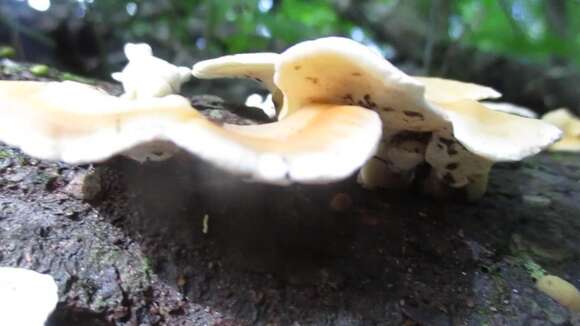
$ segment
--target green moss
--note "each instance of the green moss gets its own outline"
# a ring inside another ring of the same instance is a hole
[[[153,275],[153,266],[150,258],[148,257],[143,257],[143,262],[142,260],[143,266],[143,272],[146,277],[149,282],[151,278],[151,275]]]
[[[49,67],[45,65],[41,64],[37,64],[30,67],[30,69],[29,69],[31,73],[38,77],[44,77],[48,75],[49,73]]]
[[[46,185],[53,177],[54,176],[48,173],[39,172],[36,176],[32,177],[34,178],[34,181],[33,182],[37,184]]]
[[[546,275],[546,271],[538,264],[534,262],[531,258],[527,257],[527,258],[524,262],[524,266],[525,268],[532,277],[536,280],[540,279],[541,278]]]
[[[9,46],[0,46],[0,58],[12,58],[16,56],[16,52],[15,49]]]
[[[74,81],[87,84],[95,84],[95,81],[70,73],[66,72],[62,73],[61,73],[59,77],[60,79],[65,80]]]

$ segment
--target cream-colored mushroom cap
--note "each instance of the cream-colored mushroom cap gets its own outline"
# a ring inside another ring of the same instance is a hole
[[[557,141],[563,135],[559,129],[540,120],[522,117],[492,110],[477,102],[471,101],[457,101],[449,103],[439,103],[440,108],[444,110],[453,126],[453,136],[471,152],[483,158],[493,161],[516,161],[535,154]]]
[[[34,82],[0,81],[0,140],[20,148],[28,154],[43,159],[60,160],[70,163],[82,163],[103,161],[117,154],[130,152],[152,143],[167,146],[175,146],[230,172],[265,182],[283,184],[295,182],[310,183],[328,182],[345,178],[357,170],[374,152],[381,134],[381,123],[376,113],[356,106],[317,104],[308,105],[280,122],[254,126],[217,125],[209,121],[192,107],[187,99],[177,95],[161,97],[130,99],[111,96],[95,88],[75,82]]]
[[[580,292],[574,285],[559,277],[554,275],[545,275],[537,280],[536,287],[541,291],[549,296],[556,301],[574,312],[580,312]]]
[[[562,108],[560,109],[554,110],[547,113],[542,116],[542,120],[558,127],[576,136],[580,136],[580,119],[573,114],[567,109]]]
[[[472,83],[468,83],[454,80],[432,77],[416,77],[415,78],[425,86],[426,90],[425,95],[428,101],[445,102],[450,102],[460,100],[474,100],[493,99],[501,97],[501,94],[492,88]]]
[[[405,74],[368,47],[349,39],[337,37],[329,37],[297,44],[282,53],[276,65],[274,81],[285,97],[281,117],[291,113],[308,103],[348,104],[357,105],[376,111],[381,115],[385,127],[402,130],[429,131],[442,127],[442,115],[426,101],[424,96],[425,88],[421,83]]]
[[[552,145],[549,149],[553,151],[565,151],[576,152],[580,151],[580,119],[576,116],[566,109],[559,109],[546,113],[542,118],[542,120],[559,128],[563,131],[563,138],[558,142]]]
[[[58,288],[53,278],[49,275],[22,268],[4,267],[0,267],[0,325],[13,325],[40,326],[45,325],[46,320],[55,308],[58,302]]]
[[[469,100],[460,100],[453,102],[433,102],[439,109],[447,115],[446,119],[451,123],[452,128],[442,130],[435,132],[427,148],[425,157],[427,162],[435,169],[435,175],[451,187],[465,187],[469,199],[473,200],[482,196],[486,191],[489,172],[494,162],[516,161],[536,154],[558,140],[561,136],[560,130],[548,124],[536,119],[532,119],[493,110],[477,101]]]
[[[250,78],[266,85],[270,90],[275,88],[272,77],[275,63],[279,55],[276,53],[249,53],[241,54],[229,55],[214,59],[211,59],[198,62],[192,67],[192,74],[197,78],[205,79],[220,78]]]
[[[192,73],[196,78],[203,79],[228,78],[242,78],[251,79],[263,85],[273,95],[275,103],[280,100],[277,87],[274,83],[273,78],[275,64],[280,54],[274,53],[265,53],[253,53],[229,55],[213,59],[206,60],[198,62],[192,67]]]

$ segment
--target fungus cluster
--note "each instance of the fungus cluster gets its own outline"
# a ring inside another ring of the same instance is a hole
[[[309,105],[352,105],[374,111],[380,116],[382,124],[381,138],[375,153],[362,167],[358,180],[366,188],[392,188],[407,187],[414,179],[418,168],[427,165],[431,171],[426,183],[428,191],[438,193],[442,187],[464,188],[469,198],[476,199],[485,193],[489,171],[494,162],[518,160],[537,153],[560,138],[561,131],[541,121],[497,111],[497,107],[489,107],[479,100],[499,98],[500,94],[493,89],[479,85],[444,79],[408,76],[370,49],[350,39],[331,37],[297,44],[279,55],[247,54],[232,55],[197,63],[193,68],[193,75],[199,78],[220,78],[227,77],[250,78],[261,82],[273,94],[280,121]]]
[[[367,188],[407,187],[415,178],[419,168],[430,170],[426,183],[434,194],[443,187],[463,188],[471,199],[478,198],[485,192],[489,170],[494,162],[518,160],[538,152],[560,138],[560,129],[541,121],[495,111],[478,101],[500,97],[492,88],[450,80],[408,76],[368,48],[349,39],[330,37],[297,44],[280,54],[270,53],[238,54],[200,62],[193,67],[193,75],[199,78],[249,78],[261,83],[270,91],[278,116],[278,122],[252,126],[217,125],[204,118],[183,96],[173,95],[186,78],[185,70],[152,56],[151,49],[141,45],[132,45],[125,48],[129,61],[128,67],[113,76],[124,84],[125,96],[112,96],[90,86],[72,82],[0,82],[0,140],[19,147],[26,153],[44,159],[62,160],[71,163],[103,161],[116,154],[124,154],[139,160],[165,159],[181,148],[228,171],[261,181],[275,184],[304,183],[324,183],[346,178],[362,167],[358,179]]]

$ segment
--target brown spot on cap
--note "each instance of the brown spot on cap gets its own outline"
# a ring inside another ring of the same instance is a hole
[[[455,142],[453,140],[446,138],[441,137],[440,136],[439,141],[444,144],[448,147],[452,146]]]
[[[453,170],[458,169],[456,168],[460,165],[458,163],[452,162],[454,163],[450,163],[446,165],[446,169],[449,170]]]
[[[423,119],[424,118],[423,114],[419,113],[420,112],[410,111],[405,111],[403,112],[406,116],[414,118],[419,118]]]
[[[445,173],[445,176],[444,174],[443,179],[446,183],[451,184],[455,183],[455,180],[452,174],[450,173]]]
[[[314,77],[306,77],[305,79],[313,83],[314,84],[318,84],[318,80],[319,82],[318,78]]]
[[[352,94],[346,94],[343,98],[343,100],[345,100],[347,104],[351,105],[354,104],[354,100]]]

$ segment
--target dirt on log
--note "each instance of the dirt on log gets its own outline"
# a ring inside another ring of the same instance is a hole
[[[363,191],[353,179],[329,185],[277,187],[247,182],[218,170],[183,152],[165,162],[139,164],[120,157],[94,166],[75,166],[33,159],[12,148],[0,144],[0,265],[30,268],[53,276],[59,285],[59,304],[48,325],[485,325],[580,325],[580,316],[569,311],[536,289],[529,266],[538,266],[580,287],[580,156],[546,153],[516,164],[498,164],[493,170],[487,195],[475,204],[433,200],[412,192]],[[209,97],[196,97],[196,104],[215,119],[241,119],[229,106]]]

